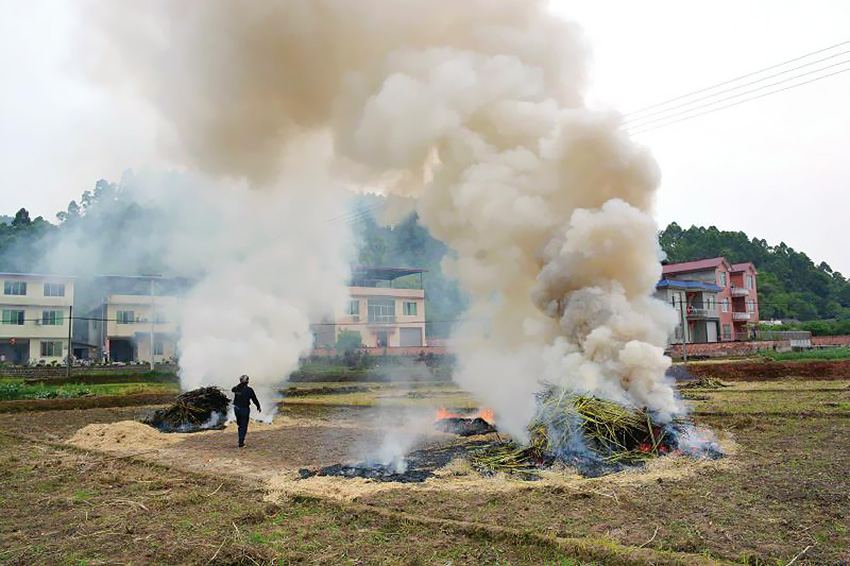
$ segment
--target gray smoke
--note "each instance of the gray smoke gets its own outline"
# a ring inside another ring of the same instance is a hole
[[[292,199],[313,209],[333,199],[313,185],[316,166],[334,180],[408,198],[424,226],[453,250],[455,259],[444,261],[443,270],[456,276],[472,301],[464,324],[455,331],[460,357],[456,380],[492,407],[507,430],[520,436],[533,412],[532,394],[541,378],[575,390],[641,404],[668,415],[681,410],[663,373],[669,363],[662,350],[675,321],[672,311],[650,297],[661,271],[651,207],[659,177],[654,160],[622,132],[618,115],[589,111],[583,104],[586,53],[579,30],[549,13],[545,3],[531,0],[361,0],[325,0],[180,3],[162,1],[93,3],[89,38],[104,56],[98,68],[103,79],[147,98],[165,122],[164,145],[172,155],[210,175],[240,179],[280,197],[258,197],[257,208],[268,199]],[[318,297],[303,296],[303,282],[270,291],[276,274],[313,281],[342,270],[333,262],[345,240],[323,237],[296,218],[285,243],[293,252],[252,252],[252,259],[227,262],[251,291],[239,291],[230,269],[216,270],[202,290],[213,288],[187,305],[183,339],[186,379],[203,383],[224,360],[214,349],[234,340],[245,346],[233,355],[269,372],[291,368],[271,358],[271,342],[256,348],[242,330],[227,334],[210,324],[204,311],[234,304],[253,312],[270,311],[293,320],[292,329],[303,329]],[[303,336],[295,331],[283,349],[299,350]],[[303,144],[309,136],[327,136],[331,144]],[[283,183],[294,167],[301,170],[295,182]],[[311,251],[303,254],[298,245],[307,237]],[[240,230],[223,226],[227,235]]]

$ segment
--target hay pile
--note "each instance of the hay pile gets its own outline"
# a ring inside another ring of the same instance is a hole
[[[230,401],[221,389],[217,387],[205,387],[183,393],[177,397],[174,404],[166,408],[158,410],[141,421],[163,432],[195,432],[203,430],[218,429],[224,428]]]
[[[90,424],[77,431],[67,442],[81,448],[106,451],[129,452],[136,452],[154,449],[172,444],[181,440],[182,438],[160,433],[141,423],[134,421],[121,421],[107,424]]]
[[[530,473],[537,469],[560,464],[574,467],[583,475],[593,477],[616,471],[627,465],[639,464],[677,449],[683,421],[662,424],[655,422],[648,411],[593,397],[577,395],[553,386],[547,386],[537,396],[538,411],[529,428],[529,443],[522,446],[513,442],[495,443],[471,455],[470,461],[474,468],[484,473],[507,472]]]
[[[730,387],[730,385],[718,379],[709,377],[702,377],[695,379],[679,384],[679,389],[718,389],[728,387]]]

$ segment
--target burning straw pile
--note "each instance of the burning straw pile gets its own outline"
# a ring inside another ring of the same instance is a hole
[[[230,401],[221,389],[217,387],[203,387],[180,394],[173,405],[156,411],[151,415],[142,421],[162,432],[193,432],[204,430],[224,428]]]
[[[529,444],[521,445],[511,442],[493,444],[471,455],[470,460],[474,468],[484,473],[507,472],[527,473],[558,464],[573,466],[583,475],[593,477],[616,471],[627,465],[641,464],[652,458],[678,450],[680,438],[690,424],[681,419],[662,424],[656,422],[648,411],[593,397],[577,395],[553,386],[547,386],[537,395],[538,411],[529,428]]]

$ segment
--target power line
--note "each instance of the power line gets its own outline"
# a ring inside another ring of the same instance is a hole
[[[788,86],[729,104],[684,117],[668,122],[665,121],[678,115],[683,114],[721,102],[721,101],[701,106],[693,109],[657,119],[635,126],[637,130],[626,130],[632,135],[636,135],[681,122],[718,111],[733,107],[738,105],[805,85],[849,71],[850,68],[846,68],[799,83]],[[664,122],[658,125],[648,128],[642,127],[657,122]],[[754,89],[751,93],[763,89]],[[728,100],[735,97],[734,96],[723,100]]]
[[[757,79],[740,85],[691,100],[687,102],[658,110],[654,112],[633,118],[627,118],[623,123],[639,122],[647,118],[672,111],[680,108],[684,108],[701,101],[706,100],[728,93],[798,70],[811,66],[842,55],[850,54],[849,50],[812,62]],[[765,85],[759,88],[767,88],[811,74],[850,62],[850,60],[846,60],[834,64],[822,67],[818,69],[779,81],[770,85]]]
[[[627,116],[638,114],[673,102],[723,86],[760,74],[806,58],[815,55],[846,45],[850,44],[850,39],[822,49],[811,52],[777,64],[751,72],[729,80],[707,87],[657,103],[629,113],[625,115]]]

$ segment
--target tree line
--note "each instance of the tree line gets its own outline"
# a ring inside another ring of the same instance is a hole
[[[762,319],[794,319],[807,323],[816,334],[837,333],[850,321],[850,281],[823,261],[817,264],[804,253],[793,249],[783,242],[773,246],[762,239],[748,237],[744,232],[722,231],[713,226],[682,228],[674,221],[659,233],[660,244],[669,262],[679,262],[723,255],[732,263],[752,261],[758,270],[759,307]],[[119,258],[122,265],[107,268],[130,275],[162,270],[157,261],[161,251],[155,246],[129,246],[126,240],[142,230],[129,230],[128,227],[153,226],[161,219],[158,211],[136,204],[130,183],[115,184],[100,180],[91,191],[87,191],[56,215],[56,224],[39,217],[33,218],[24,207],[10,217],[0,217],[0,272],[37,272],[51,269],[43,259],[65,239],[95,233],[102,237],[84,239],[97,249],[88,250],[92,257]],[[430,336],[447,336],[453,323],[468,303],[457,282],[443,275],[441,263],[450,250],[441,242],[432,237],[413,214],[395,227],[382,226],[372,212],[381,208],[382,196],[361,196],[354,201],[354,209],[358,220],[353,227],[359,250],[353,262],[363,265],[419,268],[428,270],[424,277],[426,292],[426,325]],[[402,287],[419,284],[416,277],[396,282]],[[103,270],[105,266],[91,265],[90,270]]]

